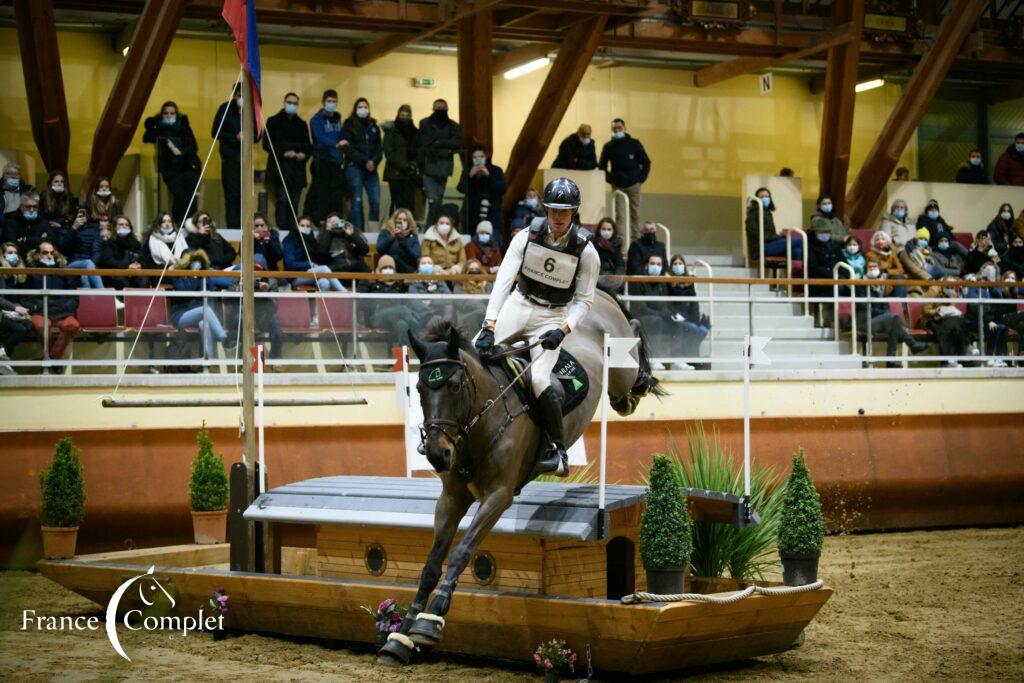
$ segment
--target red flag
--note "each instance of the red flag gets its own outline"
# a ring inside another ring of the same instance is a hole
[[[232,30],[239,59],[249,82],[255,117],[257,137],[262,134],[261,95],[261,67],[259,54],[258,37],[254,4],[256,0],[225,0],[222,16]]]

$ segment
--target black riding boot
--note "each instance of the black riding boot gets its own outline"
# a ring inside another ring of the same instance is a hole
[[[534,467],[534,476],[552,471],[558,476],[564,477],[569,474],[568,458],[564,443],[564,429],[561,403],[557,390],[550,386],[538,397],[537,405],[547,434],[551,442],[550,446],[536,463]]]

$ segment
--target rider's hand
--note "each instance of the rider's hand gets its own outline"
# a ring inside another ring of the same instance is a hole
[[[540,335],[541,347],[547,350],[554,350],[561,344],[565,337],[565,334],[561,328],[556,328],[547,331]]]
[[[485,356],[491,353],[493,349],[495,341],[494,331],[488,327],[483,327],[475,342],[475,346],[480,356]]]

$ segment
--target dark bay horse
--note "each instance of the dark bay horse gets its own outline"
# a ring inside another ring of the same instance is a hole
[[[497,399],[508,379],[495,368],[489,369],[481,363],[470,341],[448,321],[437,318],[428,323],[423,340],[410,333],[410,343],[421,365],[418,389],[424,415],[424,444],[426,456],[444,484],[436,505],[433,543],[419,581],[418,590],[398,633],[392,634],[379,653],[381,663],[408,664],[415,646],[431,647],[439,642],[456,583],[478,546],[512,502],[516,491],[528,482],[543,433],[530,417],[520,414],[519,403],[512,391]],[[664,394],[651,374],[646,345],[635,321],[630,322],[619,301],[599,289],[592,307],[582,324],[567,337],[562,346],[577,359],[589,375],[590,389],[584,401],[565,417],[565,444],[572,444],[580,437],[593,418],[604,390],[608,389],[611,405],[621,414],[631,414],[640,398],[649,393]],[[614,337],[641,337],[633,356],[639,361],[640,369],[609,368],[609,387],[601,387],[603,337],[605,332]],[[480,503],[471,524],[449,556],[458,525],[475,499]],[[441,568],[447,555],[447,572],[441,581]],[[437,591],[427,608],[427,600],[436,587]]]

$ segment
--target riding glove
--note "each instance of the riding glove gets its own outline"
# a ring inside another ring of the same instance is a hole
[[[549,330],[540,335],[541,347],[547,350],[552,350],[557,348],[561,344],[565,337],[565,334],[561,328],[555,328],[550,330]]]
[[[484,357],[490,354],[493,349],[495,341],[494,331],[488,327],[483,327],[475,342],[475,346],[480,356]]]

